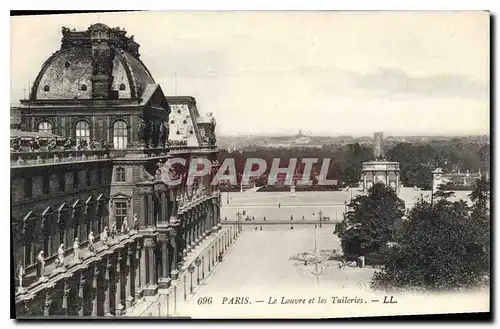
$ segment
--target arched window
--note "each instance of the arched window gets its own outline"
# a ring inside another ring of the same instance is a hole
[[[76,125],[75,129],[76,135],[76,139],[77,143],[81,140],[87,140],[88,144],[90,141],[90,130],[88,122],[84,121],[79,121]]]
[[[113,145],[115,149],[126,149],[127,147],[127,123],[124,121],[118,120],[120,121],[116,121],[113,125]]]
[[[51,123],[47,121],[43,121],[38,124],[38,132],[48,133],[52,133],[52,125]]]

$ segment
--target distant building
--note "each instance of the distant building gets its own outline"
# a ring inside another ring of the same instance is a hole
[[[383,157],[384,156],[383,147],[383,133],[381,132],[377,132],[375,133],[374,134],[374,143],[373,147],[374,151],[374,155],[375,159],[379,159]]]
[[[363,191],[367,192],[375,183],[381,183],[394,189],[396,193],[399,193],[400,183],[400,168],[398,162],[392,162],[383,160],[384,156],[383,151],[383,132],[378,132],[374,134],[374,145],[373,149],[375,161],[364,162],[362,168],[362,176],[361,178]]]
[[[399,193],[400,181],[400,173],[399,162],[394,162],[384,161],[378,160],[380,161],[371,161],[363,163],[362,172],[362,185],[365,192],[372,187],[375,183],[381,183],[394,189],[396,193]]]
[[[321,148],[324,146],[313,142],[312,138],[302,134],[302,132],[299,128],[299,133],[291,138],[277,142],[271,143],[267,143],[265,146],[269,148]]]

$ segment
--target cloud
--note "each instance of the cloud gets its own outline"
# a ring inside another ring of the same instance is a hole
[[[442,74],[426,76],[411,76],[401,69],[385,68],[378,68],[377,72],[365,74],[353,74],[355,86],[360,89],[380,91],[390,93],[410,94],[443,97],[472,98],[489,98],[489,87],[487,83],[482,81],[476,80],[466,75],[450,74]]]

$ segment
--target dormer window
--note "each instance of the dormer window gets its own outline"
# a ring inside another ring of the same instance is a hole
[[[83,91],[86,91],[87,90],[87,86],[84,84],[82,84],[80,88],[82,92]]]
[[[180,108],[178,111],[177,109],[177,113],[180,114],[181,112]]]
[[[180,135],[180,131],[178,129],[176,133],[178,135]]]
[[[190,134],[192,135],[193,134],[193,130],[190,130]]]
[[[172,119],[170,123],[173,124],[176,122],[173,120]]]
[[[45,85],[43,88],[44,93],[45,92],[48,92],[50,89],[49,85]]]
[[[183,124],[186,124],[188,122],[185,120],[183,120]]]
[[[123,83],[119,85],[119,89],[120,91],[124,91],[126,88],[125,83],[124,85]]]

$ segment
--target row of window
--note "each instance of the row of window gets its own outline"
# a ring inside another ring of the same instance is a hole
[[[26,177],[24,186],[25,198],[33,198],[33,178],[29,177]],[[43,195],[47,195],[51,193],[50,183],[51,175],[43,175],[42,178],[42,191]],[[65,173],[58,173],[58,186],[59,192],[66,192],[66,177]],[[80,184],[79,175],[79,171],[73,171],[73,189],[78,189]],[[90,187],[92,185],[91,176],[91,170],[86,170],[86,177],[85,182],[87,187]],[[97,184],[102,184],[102,171],[98,169],[97,172]]]
[[[86,91],[87,90],[87,86],[86,84],[82,84],[80,87],[81,92],[82,91]],[[50,87],[49,85],[45,85],[43,88],[44,93],[45,92],[49,92],[50,91]],[[120,84],[119,89],[121,91],[127,90],[125,84]]]
[[[113,125],[113,145],[115,149],[123,149],[127,148],[128,134],[128,127],[126,121],[118,120]],[[75,128],[75,135],[77,141],[82,140],[87,140],[88,143],[90,143],[90,127],[88,122],[83,120],[76,123]],[[47,121],[43,121],[39,123],[37,128],[38,132],[49,133],[53,133],[53,128],[51,123]]]

